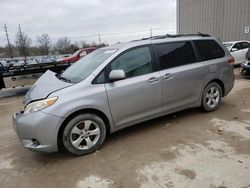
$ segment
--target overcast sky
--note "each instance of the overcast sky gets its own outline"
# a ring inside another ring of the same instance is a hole
[[[66,36],[70,38],[72,42],[77,41],[84,40],[89,42],[93,41],[98,42],[98,34],[101,34],[101,40],[110,44],[120,41],[121,42],[150,36],[150,29],[151,27],[154,35],[159,34],[172,33],[176,33],[176,0],[66,0],[0,0],[0,46],[6,44],[6,39],[4,31],[4,23],[6,23],[8,28],[11,42],[13,43],[18,28],[18,24],[21,24],[22,29],[32,40],[33,45],[35,45],[37,36],[47,32],[54,43],[58,38]]]

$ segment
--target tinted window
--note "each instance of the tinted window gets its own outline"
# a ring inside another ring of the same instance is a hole
[[[150,51],[149,47],[143,47],[135,49],[126,52],[117,58],[111,65],[111,70],[124,70],[127,79],[128,78],[133,77],[150,73],[152,72],[152,66],[151,62],[152,60]]]
[[[220,58],[225,56],[225,53],[221,46],[216,42],[213,40],[195,40],[194,43],[196,46],[198,52],[202,61],[210,60],[213,59]]]
[[[177,43],[173,43],[157,44],[155,46],[156,50],[159,61],[162,69],[164,69],[185,65],[196,62],[196,58],[191,44],[190,42],[175,42]]]
[[[242,45],[241,47],[240,43],[238,43],[234,44],[234,45],[231,50],[232,52],[233,50],[232,49],[235,48],[237,50],[241,50],[242,49]]]
[[[241,44],[241,48],[244,49],[245,49],[250,47],[250,44],[247,42],[241,42],[243,43],[239,43]]]

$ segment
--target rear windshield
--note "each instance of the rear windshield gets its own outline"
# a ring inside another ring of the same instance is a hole
[[[225,55],[225,51],[223,49],[216,41],[212,40],[194,40],[194,43],[196,47],[202,61],[210,60],[224,57]]]
[[[103,49],[98,49],[100,50],[96,50],[84,57],[79,60],[72,65],[63,72],[61,76],[62,78],[66,78],[68,81],[76,83],[81,81],[88,77],[92,72],[106,60],[117,50]]]

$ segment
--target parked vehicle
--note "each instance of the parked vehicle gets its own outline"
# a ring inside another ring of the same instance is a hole
[[[226,48],[227,48],[234,58],[235,60],[235,65],[240,65],[245,59],[245,57],[249,47],[250,47],[250,42],[248,41],[233,41],[231,42],[225,42],[223,43]]]
[[[72,56],[64,58],[64,59],[59,60],[59,62],[64,63],[73,63],[77,61],[81,58],[85,56],[95,50],[97,49],[94,47],[90,47],[92,48],[85,48],[77,50]]]
[[[250,59],[245,59],[243,63],[241,65],[242,69],[241,70],[241,75],[246,76],[250,76]]]
[[[23,110],[13,115],[13,125],[24,147],[35,151],[54,152],[63,147],[69,152],[75,155],[84,155],[97,150],[103,143],[107,134],[147,120],[189,108],[200,107],[205,111],[210,112],[216,110],[219,106],[222,98],[228,94],[233,87],[235,78],[232,64],[235,60],[218,40],[208,35],[200,34],[198,35],[170,35],[154,37],[147,39],[113,45],[96,50],[72,65],[61,74],[48,71],[32,86],[24,98],[25,106]]]
[[[24,60],[9,60],[8,62],[10,66],[14,67],[18,67],[23,66],[26,64]]]
[[[8,66],[9,65],[5,62],[7,61],[0,61],[0,75],[3,71],[4,73],[4,71]]]
[[[0,67],[5,68],[6,68],[10,65],[4,60],[1,60],[0,63]]]
[[[37,58],[34,60],[38,63],[56,63],[57,61],[55,56],[42,56]]]

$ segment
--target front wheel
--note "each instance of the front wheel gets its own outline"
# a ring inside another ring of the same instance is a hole
[[[203,94],[202,99],[201,107],[204,111],[209,112],[216,110],[219,106],[221,101],[222,95],[222,90],[220,86],[220,85],[215,82],[212,82],[208,84],[204,90]]]
[[[63,144],[67,151],[75,155],[83,155],[88,154],[97,150],[103,143],[105,139],[106,135],[106,127],[104,121],[98,116],[94,114],[82,114],[76,116],[69,121],[64,129],[63,134]]]

